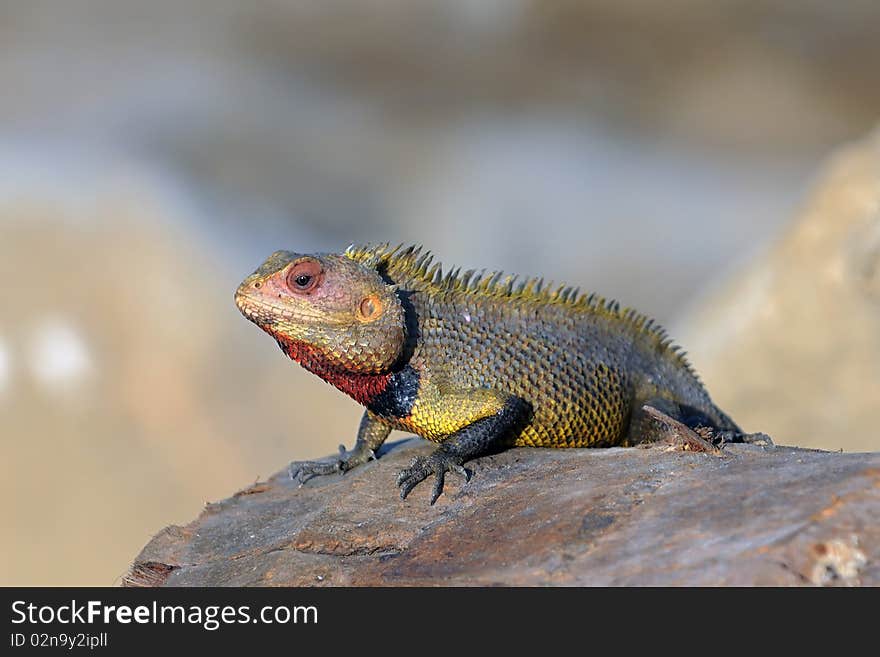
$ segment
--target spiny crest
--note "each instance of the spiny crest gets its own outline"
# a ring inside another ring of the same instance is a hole
[[[345,252],[346,257],[389,275],[399,283],[421,285],[432,288],[438,292],[455,292],[499,298],[508,298],[513,301],[533,302],[571,307],[576,310],[617,318],[656,340],[661,349],[668,352],[695,376],[695,372],[680,347],[675,345],[664,329],[652,319],[631,308],[622,308],[618,302],[593,293],[582,294],[579,289],[563,285],[546,284],[541,277],[522,279],[515,275],[504,275],[503,271],[467,270],[461,273],[460,268],[453,268],[444,275],[441,264],[434,261],[434,255],[419,245],[405,246],[401,244],[393,247],[388,243],[376,245],[350,245]]]

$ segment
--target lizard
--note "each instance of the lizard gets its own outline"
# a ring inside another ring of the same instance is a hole
[[[658,415],[690,428],[714,431],[715,442],[750,442],[748,435],[713,402],[684,353],[651,318],[616,302],[563,285],[544,284],[543,279],[456,268],[446,271],[424,247],[386,244],[351,246],[342,253],[301,254],[277,250],[236,289],[235,302],[243,315],[275,339],[285,354],[365,407],[353,449],[341,446],[338,460],[293,462],[289,473],[301,483],[314,476],[345,472],[372,459],[392,430],[404,430],[440,444],[430,455],[417,457],[396,477],[401,499],[432,474],[435,478],[430,500],[432,506],[443,491],[447,472],[471,477],[464,462],[514,446],[555,447],[630,446],[658,439]]]

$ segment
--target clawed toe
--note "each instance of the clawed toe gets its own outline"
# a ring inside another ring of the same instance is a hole
[[[467,470],[463,465],[457,464],[453,464],[450,469],[463,477],[464,477],[466,483],[470,481],[471,471]]]
[[[338,460],[334,462],[307,461],[299,462],[292,462],[289,466],[289,475],[291,480],[298,481],[300,487],[310,479],[314,477],[343,472],[343,461]]]
[[[429,475],[434,474],[435,479],[429,504],[433,505],[442,493],[444,488],[446,472],[452,471],[463,476],[467,482],[470,478],[470,472],[465,469],[458,458],[447,454],[435,453],[428,457],[416,457],[410,466],[401,470],[397,478],[397,485],[399,486],[401,499],[405,499],[415,486],[426,479]]]
[[[753,433],[749,434],[735,431],[721,431],[714,434],[713,443],[721,447],[734,443],[742,443],[765,447],[774,447],[775,445],[769,435],[762,433]]]
[[[300,486],[313,477],[334,474],[344,474],[350,470],[370,460],[374,460],[378,458],[375,451],[371,448],[357,446],[351,452],[347,451],[344,445],[339,445],[339,458],[334,460],[320,461],[310,461],[292,462],[289,467],[289,475],[292,480],[298,481]]]

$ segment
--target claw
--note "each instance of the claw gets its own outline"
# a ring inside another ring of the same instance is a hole
[[[450,468],[454,471],[465,478],[465,483],[469,482],[472,473],[461,465],[459,464],[453,464]]]
[[[405,478],[400,485],[400,496],[402,500],[406,498],[416,485],[422,481],[426,477],[418,475],[422,473],[414,473]]]
[[[304,484],[306,480],[304,478],[304,464],[295,462],[290,464],[289,470],[291,481],[298,481],[298,488],[301,488]],[[297,467],[293,468],[295,464]]]
[[[442,493],[445,482],[445,474],[451,471],[461,475],[468,481],[471,473],[460,464],[455,457],[442,453],[435,453],[428,457],[416,457],[410,466],[400,471],[397,477],[397,484],[400,488],[400,498],[404,500],[417,484],[425,480],[429,475],[434,474],[435,478],[429,503],[433,505]]]
[[[410,467],[402,469],[398,474],[396,482],[397,486],[401,486],[405,479],[410,477],[418,462],[418,459],[413,461]]]
[[[442,469],[435,474],[435,480],[430,501],[430,505],[433,506],[436,501],[442,493],[445,480],[445,473]]]
[[[299,481],[299,487],[302,487],[305,482],[303,478],[305,467],[305,463],[301,462],[292,462],[289,466],[289,474],[291,481]]]
[[[299,487],[302,487],[307,481],[313,477],[343,472],[343,460],[338,460],[333,463],[314,461],[292,462],[289,466],[288,470],[290,479],[299,482]]]

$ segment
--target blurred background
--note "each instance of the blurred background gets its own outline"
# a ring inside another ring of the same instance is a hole
[[[421,242],[447,263],[548,276],[619,298],[687,334],[681,320],[726,279],[780,241],[826,155],[839,143],[865,135],[880,116],[880,3],[871,0],[830,3],[813,0],[448,0],[422,3],[410,0],[82,1],[0,0],[0,425],[3,547],[0,584],[114,584],[149,537],[166,525],[191,521],[206,501],[219,499],[300,459],[319,457],[353,441],[361,411],[354,403],[285,359],[271,340],[239,316],[231,298],[237,283],[275,249],[338,250],[359,241]],[[777,442],[835,449],[879,449],[876,434],[835,431],[792,433],[774,424]]]

